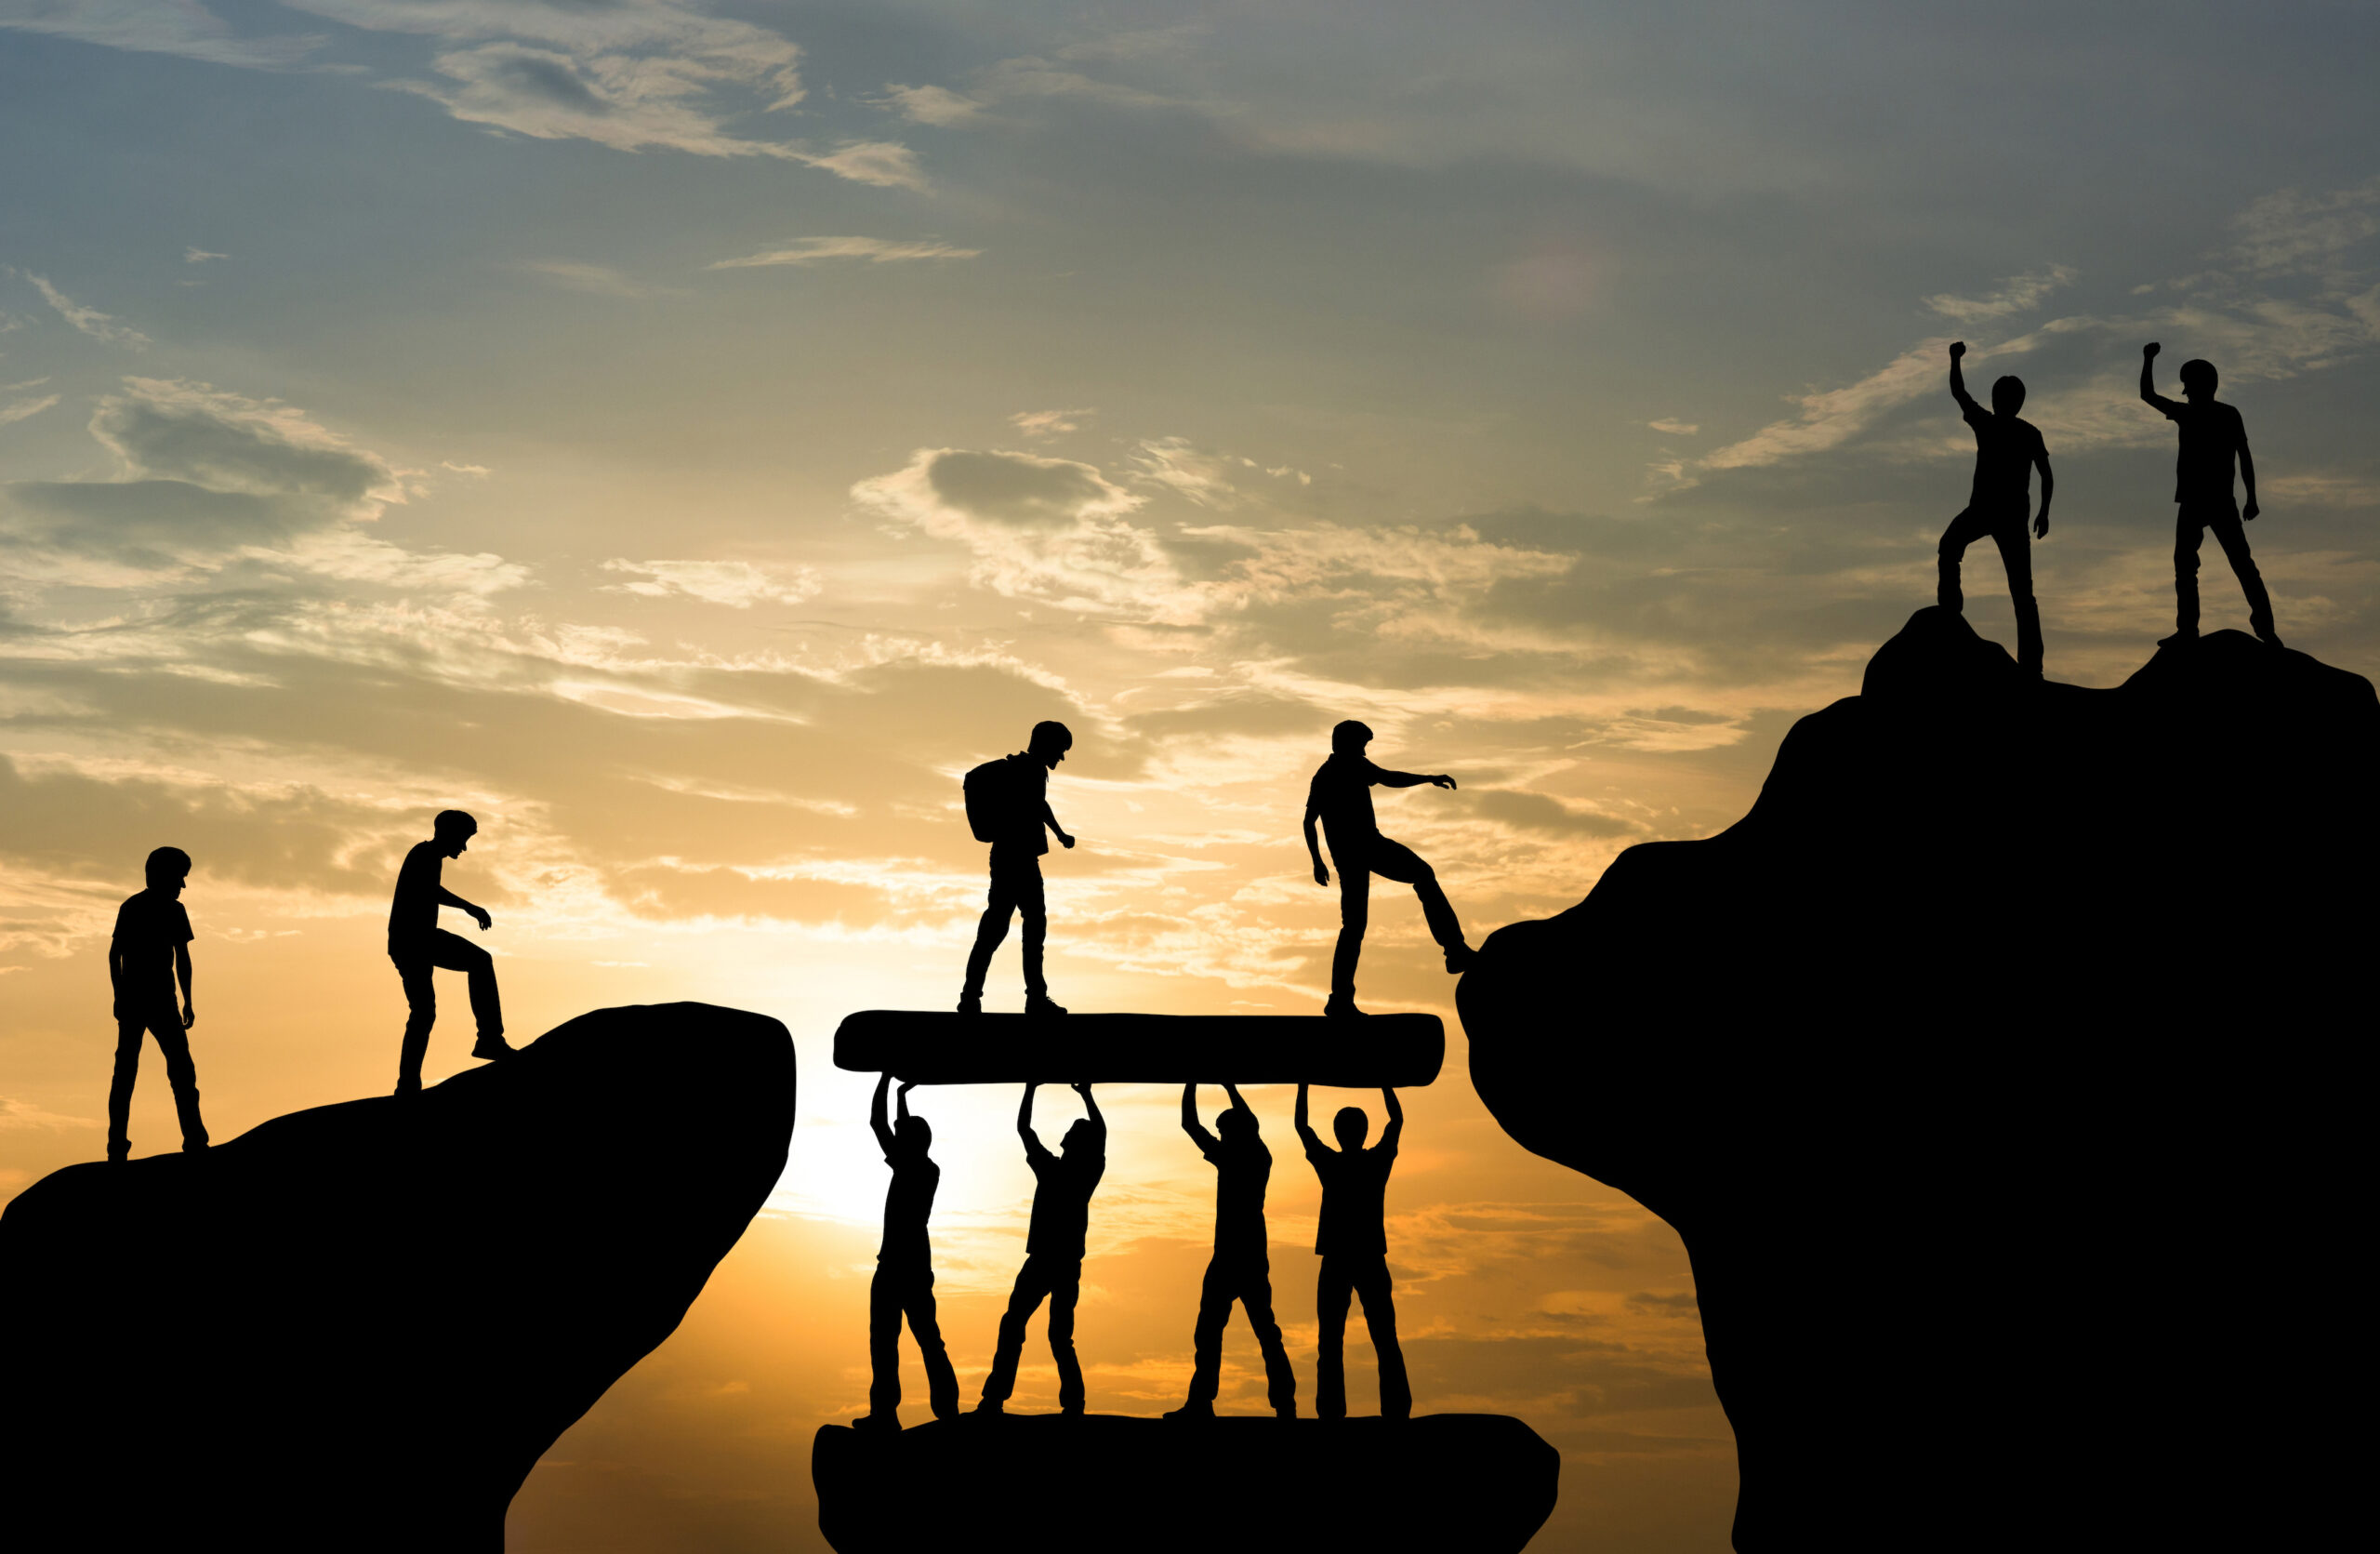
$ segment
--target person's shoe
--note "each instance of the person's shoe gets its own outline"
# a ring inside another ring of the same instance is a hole
[[[979,1416],[1001,1416],[1005,1414],[1004,1401],[989,1399],[980,1400],[972,1413]]]
[[[193,1140],[185,1140],[181,1149],[187,1154],[205,1153],[210,1147],[210,1140],[204,1138]]]
[[[481,1034],[472,1050],[471,1056],[476,1059],[488,1060],[496,1060],[517,1056],[520,1050],[512,1047],[498,1034]]]
[[[1461,975],[1476,962],[1478,951],[1465,943],[1445,949],[1444,954],[1445,967],[1449,975]]]
[[[1213,1419],[1214,1414],[1210,1401],[1186,1401],[1182,1407],[1163,1414],[1162,1417],[1168,1419]]]
[[[110,1145],[107,1149],[106,1158],[109,1163],[123,1163],[128,1160],[129,1144]]]
[[[2275,649],[2281,649],[2284,645],[2276,631],[2269,629],[2257,634],[2261,642]]]
[[[1326,1003],[1324,1014],[1327,1017],[1353,1017],[1365,1016],[1367,1012],[1360,1009],[1355,1005],[1351,996],[1343,997],[1333,996]]]
[[[2179,631],[2159,641],[2159,647],[2185,644],[2198,641],[2199,633],[2196,628]]]
[[[963,993],[957,1006],[957,1012],[965,1015],[974,1016],[983,1014],[982,999],[980,995]]]
[[[1062,1405],[1061,1412],[1062,1416],[1073,1418],[1079,1418],[1085,1415],[1085,1405],[1081,1403],[1076,1403],[1070,1406]]]
[[[1046,994],[1027,995],[1024,1013],[1029,1016],[1052,1016],[1067,1015],[1067,1009],[1054,1003]]]
[[[401,1080],[394,1092],[394,1096],[402,1100],[418,1097],[422,1092],[422,1083],[417,1078],[411,1080]]]
[[[1275,1408],[1274,1415],[1277,1420],[1293,1421],[1298,1418],[1298,1414],[1294,1405],[1285,1405]]]
[[[866,1433],[898,1433],[901,1428],[897,1415],[870,1413],[854,1417],[851,1422],[851,1428]]]

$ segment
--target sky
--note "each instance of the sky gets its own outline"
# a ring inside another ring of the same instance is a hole
[[[554,1448],[514,1506],[514,1549],[816,1549],[809,1437],[865,1406],[865,1291],[885,1175],[864,1126],[867,1080],[829,1066],[843,1013],[952,1003],[985,881],[958,777],[1054,716],[1077,735],[1051,797],[1081,846],[1048,859],[1052,993],[1078,1009],[1318,1012],[1336,914],[1297,837],[1304,784],[1340,718],[1368,722],[1380,763],[1459,780],[1380,797],[1382,827],[1433,861],[1473,936],[1573,904],[1627,844],[1714,834],[1744,813],[1792,720],[1856,690],[1865,660],[1933,591],[1936,538],[1965,499],[1972,443],[1945,388],[1946,345],[1964,339],[1972,382],[2019,373],[2058,476],[2050,535],[2033,548],[2052,679],[2118,684],[2171,629],[2172,429],[2135,398],[2140,345],[2215,361],[2253,439],[2265,514],[2248,530],[2290,645],[2361,673],[2379,664],[2380,121],[2373,4],[1888,6],[744,4],[608,0],[0,0],[0,1196],[102,1149],[108,927],[154,845],[191,851],[199,1072],[215,1134],[389,1087],[404,1006],[381,941],[395,864],[448,805],[483,828],[447,883],[484,906],[516,1041],[594,1005],[694,998],[777,1016],[800,1049],[800,1122],[786,1177],[679,1332]],[[1539,1546],[1649,1553],[1724,1548],[1735,1473],[1675,1234],[1625,1197],[1520,1150],[1471,1095],[1451,990],[1408,892],[1376,886],[1361,998],[1448,1016],[1448,1071],[1417,1095],[1390,1200],[1392,1257],[1421,1408],[1516,1413],[1564,1453],[1563,1504]],[[1094,1208],[1081,1338],[1094,1411],[1153,1414],[1180,1401],[1212,1189],[1167,1091],[1117,1088],[1114,1160]],[[1021,1247],[1028,1190],[1010,1093],[919,1092],[946,1172],[935,1229],[945,1330],[972,1399]],[[1278,1162],[1271,1201],[1276,1299],[1310,1397],[1315,1185],[1289,1134],[1289,1092],[1250,1093]],[[2013,646],[2008,598],[1988,545],[1966,566],[1968,618]],[[133,1115],[136,1154],[174,1143],[154,1055]],[[1673,1029],[1549,1032],[1580,1043],[1699,1037],[1694,988],[1674,988]],[[1261,1411],[1262,1364],[1235,1323],[1223,1406]],[[2246,626],[2244,604],[2210,544],[2207,626]],[[430,1077],[469,1064],[456,978]],[[1054,1401],[1037,1326],[1017,1406]],[[992,1006],[1021,999],[1013,949],[994,963]]]

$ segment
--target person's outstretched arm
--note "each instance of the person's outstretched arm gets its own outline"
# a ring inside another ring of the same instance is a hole
[[[453,907],[462,910],[475,919],[483,932],[492,926],[492,918],[488,912],[448,890],[441,883],[438,889],[440,905]]]
[[[1325,864],[1316,833],[1318,815],[1311,797],[1304,813],[1302,825],[1303,836],[1311,857],[1316,883],[1327,886],[1330,883],[1329,870]]]
[[[1091,1084],[1078,1083],[1072,1086],[1084,1102],[1089,1121],[1092,1125],[1097,1141],[1103,1149],[1107,1136],[1107,1129],[1104,1120],[1093,1096]]]
[[[1071,849],[1076,843],[1076,838],[1065,831],[1055,817],[1053,809],[1044,799],[1042,821],[1065,848]]]
[[[880,1075],[871,1100],[869,1121],[881,1152],[889,1157],[895,1151],[895,1136],[888,1121],[886,1112],[887,1094],[892,1076],[887,1071]]]
[[[2152,342],[2144,346],[2142,366],[2139,384],[2140,397],[2147,403],[2170,418],[2175,416],[2181,407],[2178,404],[2157,393],[2153,386],[2153,362],[2162,348],[2160,344]]]
[[[1197,1115],[1196,1101],[1197,1082],[1185,1083],[1182,1100],[1182,1125],[1184,1132],[1205,1151],[1211,1150],[1218,1144],[1215,1136],[1202,1125]]]
[[[1427,784],[1451,790],[1457,787],[1456,780],[1447,774],[1428,775],[1389,771],[1375,767],[1376,780],[1382,786],[1400,789]]]
[[[176,946],[176,969],[182,995],[182,1024],[187,1029],[194,1026],[194,1005],[192,1000],[192,965],[188,944],[184,942]]]
[[[1294,1127],[1309,1157],[1315,1158],[1328,1151],[1311,1127],[1309,1118],[1309,1093],[1307,1084],[1300,1082],[1293,1116]]]
[[[1950,392],[1961,407],[1964,417],[1972,421],[1987,414],[1966,390],[1963,375],[1962,359],[1967,348],[1963,340],[1951,344],[1949,349],[1950,360]]]
[[[1031,1118],[1035,1096],[1038,1082],[1030,1082],[1025,1086],[1017,1119],[1017,1129],[1029,1159],[1047,1157],[1049,1153],[1033,1131]]]
[[[2242,521],[2252,520],[2257,516],[2260,510],[2255,492],[2255,478],[2253,459],[2244,428],[2244,418],[2238,418],[2235,411],[2235,423],[2238,428],[2238,450],[2240,473],[2244,488],[2245,500],[2242,510]]]
[[[2041,474],[2041,498],[2034,524],[2035,538],[2044,538],[2048,531],[2050,508],[2054,487],[2054,478],[2044,442],[2037,436],[2034,459]]]
[[[1404,1117],[1400,1102],[1394,1088],[1382,1087],[1387,1120],[1378,1148],[1393,1155],[1396,1152],[1400,1141]]]

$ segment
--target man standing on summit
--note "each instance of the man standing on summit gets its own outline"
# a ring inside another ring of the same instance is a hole
[[[1969,504],[1951,523],[1939,542],[1937,604],[1954,613],[1964,610],[1960,574],[1964,553],[1970,545],[1989,536],[1997,545],[2005,567],[2018,630],[2018,662],[2025,674],[2037,679],[2043,675],[2044,650],[2038,606],[2033,591],[2027,525],[2031,468],[2037,464],[2042,477],[2041,505],[2031,525],[2034,538],[2046,537],[2054,482],[2040,431],[2017,416],[2026,396],[2025,384],[2013,374],[1997,379],[1991,388],[1992,409],[1987,413],[1965,390],[1961,364],[1966,346],[1958,341],[1950,346],[1950,388],[1977,440],[1977,457]]]
[[[979,1015],[991,956],[1007,936],[1011,916],[1022,911],[1024,976],[1026,1015],[1057,1016],[1067,1012],[1050,999],[1042,969],[1047,917],[1039,859],[1049,851],[1044,828],[1070,850],[1077,842],[1057,821],[1046,797],[1049,773],[1064,759],[1073,743],[1070,731],[1060,722],[1043,721],[1033,727],[1026,750],[987,762],[971,770],[964,778],[965,807],[974,838],[991,843],[988,900],[968,961],[959,1011]]]
[[[466,812],[447,809],[434,818],[433,838],[411,847],[398,875],[389,921],[388,951],[400,975],[409,1008],[401,1051],[398,1096],[418,1094],[428,1039],[437,1015],[432,973],[437,968],[466,971],[471,1006],[478,1029],[472,1057],[497,1060],[516,1052],[505,1041],[493,960],[484,950],[438,926],[439,909],[451,906],[472,916],[483,932],[493,925],[490,913],[443,888],[443,860],[459,857],[478,830],[476,820]]]
[[[1313,776],[1302,825],[1316,883],[1327,886],[1331,883],[1316,836],[1317,820],[1327,830],[1331,856],[1339,866],[1342,923],[1333,958],[1331,990],[1324,1013],[1333,1016],[1362,1015],[1354,1001],[1355,974],[1368,923],[1369,878],[1373,874],[1415,886],[1431,935],[1443,950],[1448,973],[1459,974],[1476,953],[1467,945],[1457,918],[1430,865],[1407,847],[1380,834],[1368,789],[1375,784],[1403,789],[1426,783],[1453,790],[1456,782],[1449,775],[1421,775],[1383,770],[1368,761],[1364,749],[1374,737],[1368,725],[1353,720],[1340,723],[1332,731],[1332,754]]]
[[[2268,593],[2250,552],[2242,524],[2259,516],[2254,463],[2239,410],[2215,400],[2217,370],[2202,358],[2184,363],[2179,372],[2187,404],[2159,396],[2153,386],[2153,363],[2162,346],[2145,345],[2139,387],[2142,399],[2177,425],[2180,437],[2175,498],[2178,506],[2175,556],[2178,630],[2166,643],[2188,643],[2199,635],[2200,607],[2198,575],[2202,540],[2208,528],[2214,531],[2243,590],[2255,636],[2274,647],[2281,646]],[[2235,498],[2234,460],[2246,498],[2243,509]]]

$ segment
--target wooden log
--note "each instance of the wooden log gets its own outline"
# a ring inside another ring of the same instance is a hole
[[[918,1084],[995,1083],[1298,1083],[1350,1088],[1416,1087],[1434,1082],[1444,1059],[1445,1029],[1436,1016],[1409,1013],[1343,1018],[1282,1016],[1168,1016],[1121,1013],[1036,1017],[1022,1015],[875,1010],[847,1016],[836,1034],[834,1056],[838,1069],[891,1074]]]

